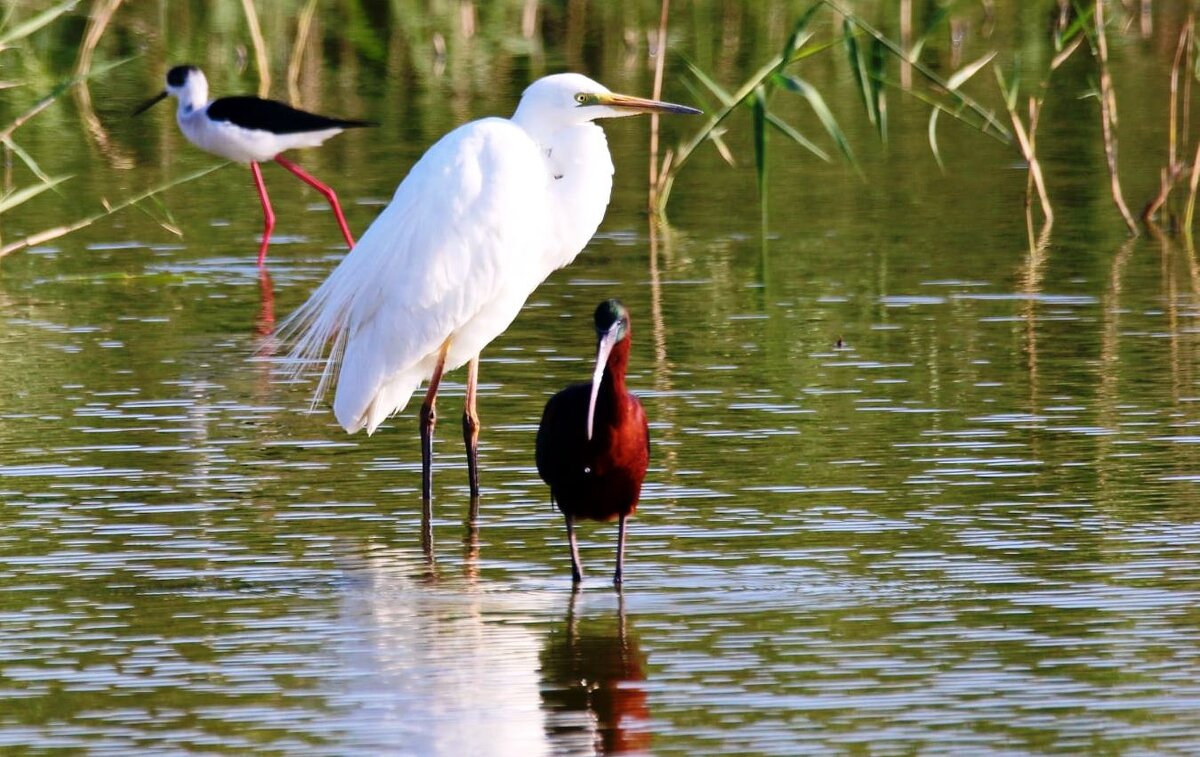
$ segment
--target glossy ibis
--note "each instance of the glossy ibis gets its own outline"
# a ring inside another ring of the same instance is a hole
[[[552,499],[565,518],[571,557],[573,582],[581,582],[582,576],[574,527],[576,520],[583,518],[602,521],[619,520],[617,556],[614,584],[621,585],[622,579],[626,520],[636,509],[649,461],[649,436],[646,416],[638,399],[625,388],[630,346],[630,321],[628,312],[621,302],[611,298],[599,304],[594,315],[597,339],[596,364],[591,382],[575,384],[555,394],[545,405],[536,440],[536,461],[539,474],[550,487]]]

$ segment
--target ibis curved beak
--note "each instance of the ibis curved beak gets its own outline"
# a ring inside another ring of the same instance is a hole
[[[587,415],[587,437],[590,442],[593,436],[595,410],[604,373],[610,353],[619,341],[618,335],[620,326],[620,322],[615,322],[600,338],[597,348],[596,364],[594,370],[592,381],[592,385]]]
[[[153,97],[141,104],[133,113],[134,116],[139,115],[167,97],[169,93],[165,89]]]
[[[626,111],[630,114],[651,113],[700,114],[702,111],[688,106],[650,99],[615,93],[603,93],[595,96],[596,104],[604,105]]]

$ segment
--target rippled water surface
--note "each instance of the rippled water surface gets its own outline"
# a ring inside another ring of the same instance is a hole
[[[707,753],[1200,753],[1200,270],[1194,250],[1172,237],[1127,240],[1109,204],[1101,154],[1049,163],[1061,217],[1031,254],[1021,204],[1025,178],[1004,148],[952,128],[943,136],[950,170],[941,174],[925,146],[925,117],[897,102],[889,150],[875,146],[837,64],[819,74],[862,152],[864,179],[776,144],[770,237],[763,249],[752,172],[706,155],[679,177],[669,227],[652,233],[643,211],[646,124],[631,119],[607,125],[618,171],[613,201],[600,232],[574,265],[553,275],[482,359],[482,497],[472,513],[457,420],[465,373],[450,374],[442,395],[431,537],[423,539],[415,407],[368,436],[343,434],[324,402],[309,412],[314,383],[284,381],[264,335],[320,282],[341,256],[341,238],[321,198],[273,166],[265,170],[279,218],[265,278],[253,266],[261,214],[245,169],[231,166],[162,196],[180,238],[136,210],[2,261],[0,281],[0,748],[448,754]],[[520,2],[471,42],[453,37],[443,72],[423,62],[431,29],[394,16],[378,31],[380,47],[342,46],[333,26],[317,29],[327,45],[302,78],[307,107],[383,121],[381,129],[344,135],[297,160],[336,186],[356,232],[368,225],[412,161],[439,134],[469,117],[510,111],[526,80],[545,71],[579,67],[618,90],[649,93],[643,35],[655,23],[657,3],[627,3],[627,18],[545,9],[543,50],[519,47]],[[233,19],[177,18],[172,31],[135,42],[162,19],[135,8],[106,37],[113,59],[126,44],[146,54],[90,87],[108,142],[85,135],[79,102],[65,101],[26,136],[50,173],[78,173],[76,184],[3,220],[8,236],[60,223],[98,196],[121,197],[212,162],[181,139],[167,110],[133,122],[123,115],[159,86],[163,60],[204,62],[220,92],[253,89],[253,76],[236,74],[240,5],[227,3]],[[616,526],[583,525],[584,589],[572,594],[564,526],[533,466],[534,431],[547,396],[591,374],[593,307],[607,296],[622,297],[634,320],[630,383],[647,408],[654,450],[641,508],[631,522],[624,593],[611,590]],[[745,69],[758,66],[753,42],[782,32],[743,18]],[[678,47],[717,67],[702,23],[680,38]],[[1159,75],[1163,54],[1132,43],[1116,51]],[[1048,145],[1097,126],[1052,121]],[[690,102],[680,62],[665,94]],[[1133,93],[1130,109],[1159,107],[1158,94]],[[1071,94],[1088,86],[1084,69],[1064,74]],[[425,21],[457,29],[457,12]],[[669,123],[668,144],[694,127]],[[723,12],[700,3],[694,21]],[[291,48],[272,51],[281,73]],[[747,165],[749,142],[731,133]]]

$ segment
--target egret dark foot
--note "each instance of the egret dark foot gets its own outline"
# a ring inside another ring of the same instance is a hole
[[[468,361],[468,370],[466,392],[462,422],[463,436],[467,457],[470,493],[473,498],[477,498],[480,492],[478,466],[478,442],[481,425],[477,410],[477,390],[479,357],[477,356]]]
[[[422,492],[423,500],[427,502],[432,499],[432,456],[433,434],[437,419],[436,408],[436,397],[443,371],[447,352],[451,342],[447,340],[442,346],[432,375],[429,381],[424,402],[421,407],[419,416],[420,420],[421,445],[422,453]]]
[[[471,497],[477,499],[480,493],[478,463],[478,443],[480,424],[478,418],[473,416],[468,412],[464,412],[462,422],[464,444],[466,449],[469,484]]]
[[[422,459],[422,495],[423,501],[427,502],[432,499],[432,451],[433,433],[436,423],[436,409],[431,405],[426,405],[421,408],[420,415],[420,424]]]

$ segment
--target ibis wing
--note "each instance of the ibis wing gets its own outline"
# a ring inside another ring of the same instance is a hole
[[[518,291],[517,309],[540,280],[538,262],[547,243],[550,221],[546,192],[549,179],[541,153],[525,132],[504,119],[483,119],[454,130],[428,150],[397,189],[392,201],[318,290],[281,327],[282,336],[293,343],[291,357],[298,368],[323,356],[327,344],[333,343],[319,394],[342,354],[335,409],[339,421],[349,432],[365,426],[371,431],[384,418],[403,407],[412,391],[431,373],[438,351],[452,333],[489,312],[497,300],[513,300]],[[500,322],[492,338],[509,324]]]

